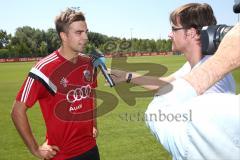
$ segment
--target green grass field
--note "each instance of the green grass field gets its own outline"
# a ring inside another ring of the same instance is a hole
[[[98,125],[100,134],[97,140],[102,160],[170,160],[171,158],[168,154],[155,139],[151,134],[145,125],[144,121],[134,118],[134,116],[145,111],[147,106],[151,99],[150,97],[142,98],[138,98],[135,106],[128,106],[117,94],[115,90],[104,85],[104,81],[102,75],[99,78],[99,90],[108,92],[118,97],[119,101],[118,106],[112,111],[98,118]],[[0,160],[25,160],[36,159],[31,155],[18,134],[10,118],[10,113],[12,104],[19,89],[29,70],[34,63],[28,63],[0,63],[0,71],[1,75],[0,82],[0,131],[1,135],[0,142]],[[128,58],[128,63],[152,63],[164,65],[168,68],[167,75],[173,72],[184,63],[184,58],[181,56],[168,56],[164,57],[158,56],[153,57],[132,57]],[[38,104],[28,111],[33,132],[39,143],[43,142],[45,137],[45,128],[42,116]],[[237,92],[240,93],[240,69],[233,72],[237,85]],[[123,117],[126,113],[133,116],[132,119],[127,119]],[[158,67],[153,69],[157,72],[161,72]],[[133,89],[141,90],[140,86]],[[110,65],[110,59],[107,64]]]

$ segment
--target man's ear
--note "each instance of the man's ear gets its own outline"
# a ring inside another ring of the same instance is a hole
[[[60,35],[62,42],[66,41],[67,37],[66,33],[64,32],[60,32]]]
[[[195,28],[191,28],[189,29],[187,34],[192,38],[198,38],[196,39],[200,38],[199,34],[198,34],[196,29]]]

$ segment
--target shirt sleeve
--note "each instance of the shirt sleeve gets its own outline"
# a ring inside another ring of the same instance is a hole
[[[191,67],[189,63],[190,62],[186,62],[183,66],[171,75],[173,77],[176,79],[181,78],[191,71]]]
[[[37,80],[33,78],[28,76],[21,87],[16,97],[16,100],[24,103],[28,107],[32,107],[36,102],[36,101],[44,96],[45,89],[43,85]]]
[[[150,103],[147,108],[145,115],[145,121],[150,130],[160,143],[175,157],[181,157],[185,155],[186,151],[185,146],[181,145],[184,138],[185,140],[187,135],[186,132],[186,121],[191,120],[191,117],[187,110],[180,110],[178,106],[181,104],[183,104],[197,96],[195,89],[185,80],[180,78],[168,84],[172,86],[169,86],[164,86],[156,95]],[[171,87],[171,91],[168,90]],[[181,158],[184,159],[186,158]]]

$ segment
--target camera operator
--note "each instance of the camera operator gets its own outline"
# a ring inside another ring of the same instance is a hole
[[[145,114],[146,116],[146,122],[152,132],[163,146],[170,152],[174,159],[185,159],[189,160],[196,159],[240,159],[240,114],[239,110],[240,102],[240,95],[221,93],[212,93],[201,95],[204,93],[217,82],[234,69],[240,66],[240,25],[238,24],[231,30],[226,35],[223,39],[216,53],[200,66],[194,69],[186,75],[161,88],[149,105]],[[172,119],[161,120],[162,117],[152,118],[153,114],[159,116],[164,114],[175,115]],[[181,121],[180,116],[185,114],[191,110],[192,117],[186,121]],[[169,88],[173,89],[169,92]]]
[[[228,75],[233,69],[240,66],[240,25],[235,26],[223,39],[215,55],[211,57],[204,58],[201,52],[200,31],[201,27],[208,25],[215,25],[216,21],[210,6],[206,4],[201,4],[191,3],[183,6],[175,10],[170,16],[173,17],[172,24],[172,38],[173,42],[172,46],[175,51],[182,51],[189,62],[189,70],[180,76],[175,80],[171,76],[157,79],[153,77],[144,77],[134,73],[129,81],[133,83],[142,85],[146,88],[153,89],[160,88],[158,92],[149,105],[145,115],[146,122],[151,131],[160,143],[170,152],[174,159],[182,160],[217,159],[240,159],[240,115],[239,111],[240,101],[240,95],[228,94],[229,93],[235,93],[235,86],[226,88],[229,92],[223,94],[210,89],[218,82]],[[111,71],[119,76],[114,78],[117,83],[119,77],[122,82],[126,77],[120,75],[125,75],[123,71]],[[188,119],[185,118],[186,113],[191,113],[192,117]],[[151,81],[153,85],[145,85],[147,81]],[[173,82],[167,85],[165,81],[166,79]],[[182,20],[176,15],[186,17]],[[162,115],[169,116],[163,120]],[[230,86],[235,82],[229,81]],[[199,21],[198,25],[193,26]],[[201,95],[209,91],[209,93]],[[192,22],[192,25],[188,25]]]
[[[200,31],[203,26],[215,25],[217,22],[212,9],[210,5],[206,4],[193,3],[189,3],[178,8],[173,11],[170,16],[170,19],[172,27],[172,31],[169,35],[169,37],[172,41],[172,51],[179,51],[183,53],[187,61],[181,68],[171,75],[173,78],[177,79],[182,77],[196,68],[200,65],[210,57],[209,55],[203,55],[201,46]],[[212,87],[205,92],[206,93],[220,92],[223,93],[230,93],[235,94],[235,83],[231,73],[229,73],[219,81],[215,83]]]
[[[184,76],[199,66],[211,56],[209,55],[203,55],[201,46],[200,31],[203,26],[215,25],[217,22],[212,9],[210,5],[206,4],[194,3],[190,3],[179,7],[173,11],[170,15],[170,21],[172,26],[171,31],[169,34],[169,37],[172,42],[172,51],[179,52],[183,53],[187,61],[182,67],[172,74],[166,77],[159,77],[159,78],[148,76],[142,76],[137,73],[131,73],[132,75],[131,79],[128,78],[128,82],[140,85],[147,89],[152,90],[158,89],[165,85],[175,80]],[[212,86],[212,87],[205,91],[205,93],[228,93],[235,94],[236,91],[235,82],[230,72]],[[116,70],[112,70],[111,73],[117,76],[113,76],[114,81],[117,82],[125,81],[127,79],[125,71]],[[151,81],[151,85],[145,84]]]
[[[188,160],[201,159],[224,159],[240,159],[240,114],[239,110],[240,102],[240,94],[236,95],[223,93],[211,93],[202,95],[206,90],[232,70],[240,66],[240,24],[237,24],[233,29],[229,31],[223,39],[216,53],[204,63],[182,78],[178,79],[170,84],[163,87],[150,103],[146,112],[147,121],[146,122],[150,129],[163,146],[170,152],[174,159],[184,159]],[[175,121],[167,121],[153,120],[149,119],[153,114],[157,114],[159,111],[167,113],[171,113],[176,115],[185,113],[190,109],[192,113],[192,120],[185,122],[179,122],[176,117]],[[169,92],[167,91],[170,85],[173,89]]]

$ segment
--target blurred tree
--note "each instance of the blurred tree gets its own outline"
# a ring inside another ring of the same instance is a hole
[[[60,47],[61,42],[55,29],[51,28],[46,31],[41,30],[29,27],[30,26],[24,26],[16,29],[15,36],[7,35],[6,31],[0,30],[0,49],[8,49],[1,51],[0,57],[6,57],[6,54],[9,54],[8,57],[15,57],[13,56],[22,57],[30,57],[45,56],[51,53]],[[126,52],[148,52],[171,51],[171,40],[160,39],[156,40],[151,39],[140,39],[134,38],[130,39],[114,37],[110,37],[99,33],[93,32],[89,32],[88,35],[89,41],[84,51],[85,53],[89,53],[93,48],[98,48],[104,53],[112,54],[117,52],[121,53]]]
[[[1,28],[0,31],[0,49],[4,48],[9,44],[11,37],[10,33],[9,36],[5,30],[4,32]]]
[[[51,53],[56,50],[60,47],[61,42],[59,38],[56,30],[52,28],[50,28],[50,30],[49,28],[45,34],[45,40],[47,44],[47,47],[48,53]]]

